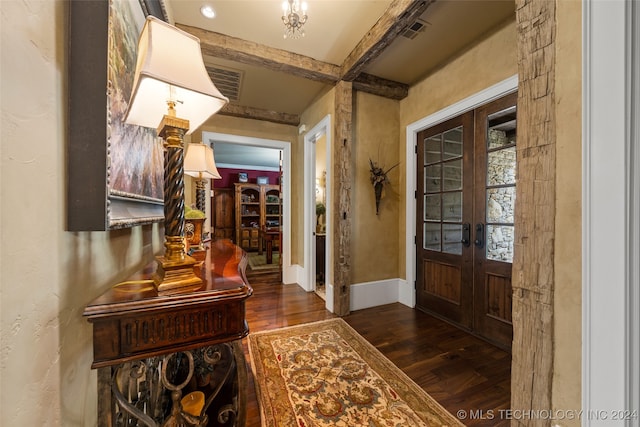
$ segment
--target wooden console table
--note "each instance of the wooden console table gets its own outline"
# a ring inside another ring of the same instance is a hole
[[[184,294],[165,296],[158,295],[150,278],[157,263],[150,264],[127,281],[116,285],[87,305],[83,314],[93,325],[94,369],[98,369],[98,426],[136,425],[145,426],[175,425],[196,426],[207,425],[244,425],[246,368],[242,346],[240,340],[248,334],[248,327],[245,317],[245,301],[253,292],[244,275],[247,259],[246,253],[228,240],[212,241],[205,260],[199,267],[199,274],[204,283],[199,290]]]

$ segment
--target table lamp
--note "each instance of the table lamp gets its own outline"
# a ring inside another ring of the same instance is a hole
[[[206,179],[222,179],[218,171],[215,162],[213,149],[203,143],[191,143],[187,145],[184,163],[184,173],[195,178],[196,178],[196,208],[204,212],[206,208],[205,202],[206,194]]]
[[[146,20],[138,42],[138,54],[132,92],[125,118],[125,123],[158,129],[158,134],[164,141],[165,152],[164,167],[164,213],[165,251],[163,256],[157,257],[158,266],[154,276],[154,283],[159,294],[172,294],[192,291],[201,287],[203,281],[193,272],[196,261],[185,253],[184,236],[184,144],[183,137],[199,127],[211,116],[220,110],[228,101],[213,84],[205,68],[201,52],[199,39],[150,15]]]

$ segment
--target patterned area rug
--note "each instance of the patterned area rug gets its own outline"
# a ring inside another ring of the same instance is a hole
[[[250,334],[249,345],[252,366],[261,409],[262,427],[283,427],[340,426],[344,427],[373,426],[463,426],[460,422],[442,407],[374,347],[365,340],[342,319],[337,318],[328,320]]]

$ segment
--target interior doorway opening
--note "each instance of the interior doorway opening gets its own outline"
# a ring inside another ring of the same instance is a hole
[[[274,257],[281,268],[281,279],[283,283],[296,283],[295,272],[291,265],[291,191],[290,187],[291,155],[290,142],[203,131],[202,140],[206,143],[213,146],[217,164],[219,168],[232,168],[237,171],[238,181],[243,181],[242,173],[247,170],[247,180],[253,163],[257,162],[255,156],[249,153],[272,152],[276,157],[276,163],[267,168],[280,177],[276,181],[275,177],[268,178],[266,184],[260,184],[257,179],[265,176],[257,176],[250,181],[258,190],[257,194],[261,194],[260,187],[268,186],[270,191],[265,191],[264,204],[264,210],[259,197],[254,197],[256,219],[255,230],[248,228],[248,244],[256,247],[249,253],[255,252],[264,258],[266,263],[268,249],[266,239],[260,236],[261,225],[267,226],[267,218],[270,225],[274,225],[275,218],[274,207],[279,204],[279,217],[277,221],[280,233],[277,244],[272,246],[272,264]],[[241,182],[232,182],[231,186],[234,194],[234,222],[236,226],[234,232],[235,240],[238,240],[237,234],[238,210],[242,208],[236,199],[236,193]],[[237,157],[233,157],[231,152],[227,157],[216,151],[216,146],[220,147],[223,144],[232,147],[242,148],[235,153]],[[264,225],[260,223],[263,209],[265,218]],[[278,194],[279,201],[275,202],[274,194]],[[237,245],[242,242],[235,241]],[[216,187],[214,181],[214,193]]]
[[[315,292],[325,300],[325,306],[329,311],[333,311],[332,266],[331,199],[331,116],[327,115],[304,136],[304,272],[305,290]]]

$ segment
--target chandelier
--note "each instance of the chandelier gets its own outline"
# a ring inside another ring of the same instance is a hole
[[[304,37],[305,34],[303,26],[307,19],[307,4],[303,2],[302,5],[299,0],[285,0],[282,5],[283,11],[282,20],[285,26],[284,35],[284,39],[289,38],[296,39],[300,37]]]

